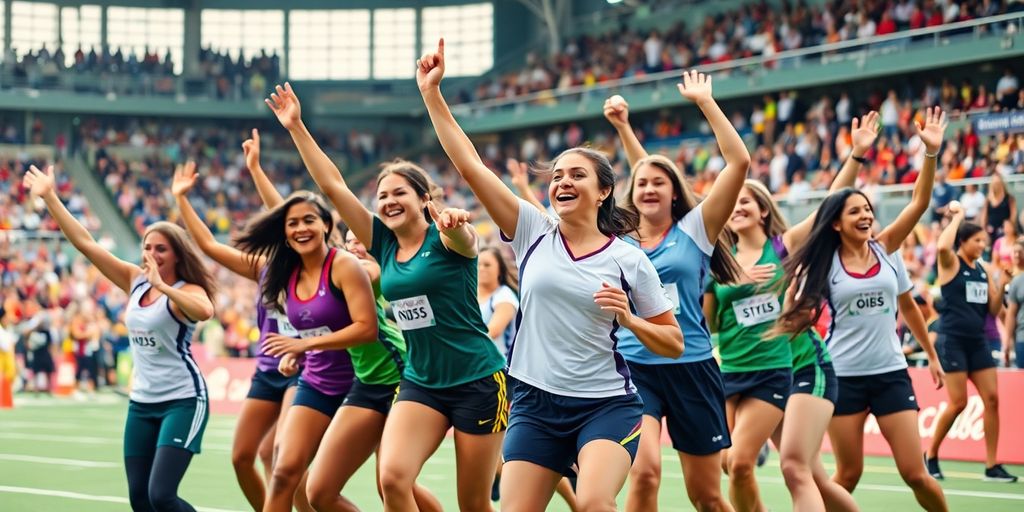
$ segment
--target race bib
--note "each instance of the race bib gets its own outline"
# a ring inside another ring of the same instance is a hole
[[[130,343],[133,348],[141,353],[154,354],[159,353],[160,349],[160,345],[155,332],[147,329],[130,329],[129,334]]]
[[[303,339],[307,339],[319,336],[327,335],[332,333],[332,330],[325,326],[321,326],[314,328],[301,330],[297,330],[297,337]],[[280,334],[284,334],[283,332]]]
[[[778,298],[775,294],[766,293],[757,295],[744,299],[733,302],[733,310],[738,323],[745,327],[751,327],[763,323],[776,320],[779,316],[781,312],[781,307],[779,303]]]
[[[272,319],[276,321],[278,333],[284,336],[296,338],[296,337],[300,337],[297,329],[293,326],[291,324],[286,315],[283,314],[278,311],[274,310],[269,313]]]
[[[850,306],[850,316],[867,316],[885,314],[890,314],[894,311],[889,303],[890,301],[881,290],[871,291],[859,293]]]
[[[965,284],[966,296],[966,300],[968,303],[981,304],[988,304],[988,282],[970,281],[966,281]]]
[[[663,286],[666,294],[668,298],[671,302],[673,307],[673,314],[678,316],[681,312],[680,300],[676,283],[664,283]]]
[[[391,303],[396,320],[400,329],[404,330],[412,330],[435,326],[435,321],[434,314],[426,295],[422,295],[414,297],[392,301]]]

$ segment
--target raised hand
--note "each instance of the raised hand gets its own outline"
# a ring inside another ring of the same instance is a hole
[[[429,52],[424,54],[416,62],[416,78],[417,84],[421,92],[438,87],[443,77],[445,68],[444,55],[444,39],[440,38],[436,52]]]
[[[143,251],[143,264],[141,267],[144,276],[154,289],[161,291],[166,287],[166,284],[160,276],[159,269],[152,255]]]
[[[427,203],[428,210],[433,220],[439,231],[446,232],[459,229],[469,223],[470,215],[468,211],[456,208],[446,208],[439,212],[432,200]]]
[[[876,111],[872,111],[867,114],[859,118],[854,117],[851,124],[851,138],[855,154],[861,155],[872,147],[880,130],[879,115]]]
[[[176,197],[187,195],[194,185],[198,176],[196,172],[196,165],[194,161],[189,161],[183,165],[179,164],[175,169],[172,184],[172,195]]]
[[[260,139],[258,130],[254,127],[251,132],[251,138],[244,141],[242,147],[245,159],[246,165],[249,170],[260,168]]]
[[[683,97],[697,103],[707,101],[712,99],[712,80],[711,76],[700,73],[695,70],[690,70],[682,74],[682,82],[677,84],[677,88]]]
[[[628,104],[622,96],[618,95],[614,95],[607,99],[604,103],[603,109],[604,117],[616,128],[627,126],[629,125],[628,117],[629,109]]]
[[[947,213],[950,217],[954,217],[965,214],[965,210],[959,201],[954,200],[950,202],[947,206]]]
[[[513,158],[509,158],[506,162],[506,167],[508,168],[512,182],[516,187],[521,189],[529,187],[528,164],[519,161]]]
[[[31,196],[42,197],[50,193],[55,191],[55,182],[52,164],[46,167],[44,172],[40,170],[33,164],[23,178],[23,186],[30,191]]]
[[[594,294],[594,302],[603,310],[614,312],[620,325],[627,328],[633,324],[634,317],[630,309],[629,300],[627,294],[621,289],[613,287],[606,283],[602,283],[602,288]]]
[[[301,108],[299,100],[288,82],[286,82],[283,87],[280,85],[275,86],[275,92],[271,94],[270,98],[265,99],[265,103],[269,106],[284,128],[290,130],[300,125],[301,121]]]
[[[942,111],[940,107],[930,107],[926,109],[924,126],[915,121],[914,125],[918,135],[926,147],[927,153],[936,154],[940,148],[942,143],[945,131],[948,125],[946,113]]]

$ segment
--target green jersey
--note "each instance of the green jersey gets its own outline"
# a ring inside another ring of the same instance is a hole
[[[482,319],[477,300],[477,258],[466,258],[444,247],[436,226],[430,225],[419,251],[406,262],[397,262],[398,241],[393,233],[375,216],[373,227],[373,240],[369,252],[381,266],[381,288],[384,297],[389,301],[408,347],[408,362],[403,376],[421,386],[429,388],[448,388],[490,376],[505,367],[505,361],[487,335],[487,329]]]
[[[764,334],[771,329],[782,310],[783,295],[778,288],[783,273],[781,261],[770,239],[765,244],[756,265],[775,264],[775,276],[767,283],[731,285],[713,282],[710,287],[716,301],[715,322],[718,327],[721,370],[726,373],[745,372],[792,367],[793,357],[786,335],[764,340]],[[805,332],[797,338],[808,337]]]
[[[399,382],[406,358],[406,344],[398,328],[385,315],[387,304],[382,295],[379,281],[373,284],[373,290],[375,295],[378,323],[378,337],[379,343],[369,343],[348,349],[357,379],[364,384],[395,384]]]
[[[831,358],[825,346],[823,341],[817,332],[811,331],[794,339],[791,345],[793,356],[792,364],[794,372],[806,366],[813,364],[823,364],[831,362]]]

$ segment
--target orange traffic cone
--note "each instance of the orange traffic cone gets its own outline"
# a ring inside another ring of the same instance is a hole
[[[69,352],[64,352],[62,360],[57,363],[55,383],[51,384],[52,393],[57,396],[69,396],[73,394],[77,387],[76,370],[76,363],[74,355]]]
[[[5,352],[0,352],[0,409],[8,409],[13,408],[13,381],[15,377],[15,366],[13,354]]]

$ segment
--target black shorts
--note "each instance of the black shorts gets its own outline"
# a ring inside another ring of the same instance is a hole
[[[784,412],[790,391],[793,376],[791,368],[774,369],[743,372],[723,372],[722,376],[726,399],[739,395],[742,398],[755,398],[775,406]]]
[[[420,403],[437,411],[444,415],[456,430],[471,434],[490,434],[504,431],[508,424],[508,402],[505,370],[501,370],[489,376],[463,384],[446,388],[428,388],[403,378],[400,383],[398,392],[395,402],[408,401]]]
[[[246,398],[269,401],[277,403],[281,403],[287,390],[292,387],[298,385],[299,373],[297,373],[291,377],[285,376],[276,370],[263,371],[257,370],[252,377],[250,388]]]
[[[358,407],[373,410],[379,412],[385,416],[389,413],[398,391],[398,384],[364,384],[356,378],[342,405],[344,407]]]
[[[908,410],[919,410],[909,374],[906,368],[894,371],[875,375],[839,377],[839,397],[833,416],[856,414],[868,411],[877,417]]]
[[[703,361],[652,365],[628,362],[631,378],[643,402],[643,414],[659,420],[666,418],[667,430],[675,450],[695,456],[709,455],[731,446],[724,405],[725,399],[722,377],[717,362],[712,358]]]
[[[31,351],[30,353],[31,359],[30,369],[35,373],[47,373],[47,374],[55,372],[55,364],[49,349],[50,348],[45,346]]]
[[[329,395],[318,390],[302,379],[298,379],[298,387],[293,400],[292,406],[304,406],[315,410],[331,418],[341,406],[347,394],[343,393],[339,395]]]
[[[983,335],[971,337],[940,333],[937,338],[936,347],[938,357],[944,371],[948,373],[957,372],[972,372],[996,367],[996,363],[992,356],[990,347]]]
[[[793,375],[793,383],[789,394],[808,394],[825,399],[836,405],[838,398],[838,380],[831,362],[820,365],[813,363],[796,370]]]
[[[578,454],[588,442],[598,440],[609,440],[622,445],[632,460],[635,459],[641,432],[643,405],[640,396],[635,394],[598,398],[576,398],[553,394],[521,382],[517,382],[514,390],[509,428],[503,444],[503,461],[526,461],[568,476],[576,476],[572,466],[578,462]]]

